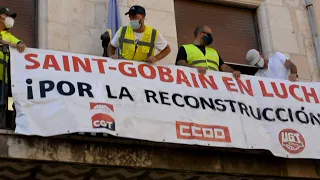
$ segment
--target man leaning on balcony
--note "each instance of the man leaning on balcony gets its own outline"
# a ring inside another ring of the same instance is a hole
[[[176,65],[179,65],[198,69],[198,73],[205,74],[207,70],[221,71],[233,73],[233,75],[236,79],[240,78],[241,73],[232,69],[232,68],[223,62],[217,51],[209,46],[213,42],[212,33],[211,29],[207,26],[199,26],[195,29],[194,34],[195,39],[193,44],[182,45],[179,49],[176,60]]]
[[[0,44],[8,44],[12,47],[16,47],[19,52],[24,52],[24,51],[26,47],[25,43],[21,41],[21,40],[17,38],[8,31],[10,29],[14,26],[14,18],[18,15],[15,13],[10,11],[9,8],[5,7],[0,7]],[[2,78],[3,70],[3,63],[0,63],[0,81],[3,81],[3,76]],[[0,59],[4,59],[4,55],[2,51],[0,51]],[[8,82],[8,75],[6,75],[5,84],[9,83]],[[6,62],[8,62],[9,58],[10,57],[6,57]],[[2,90],[3,89],[0,89],[1,92]]]
[[[248,61],[250,65],[258,67],[259,69],[255,75],[255,76],[266,77],[276,79],[289,80],[295,82],[298,76],[297,73],[297,68],[295,64],[288,58],[283,54],[279,52],[274,53],[270,58],[264,58],[264,56],[260,52],[255,49],[252,49],[247,52],[246,58]]]
[[[150,63],[154,63],[162,59],[168,55],[171,51],[170,47],[167,42],[164,38],[159,31],[145,24],[146,11],[143,7],[136,5],[131,7],[125,15],[129,15],[130,21],[130,25],[121,27],[116,33],[108,47],[108,54],[111,58],[116,59],[123,59],[139,61],[145,61]],[[120,55],[116,55],[115,52],[116,48],[120,48]],[[156,55],[154,55],[156,49],[161,52]]]

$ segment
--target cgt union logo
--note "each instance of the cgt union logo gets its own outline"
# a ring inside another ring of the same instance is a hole
[[[177,121],[176,124],[176,128],[177,138],[180,139],[194,139],[206,141],[223,142],[231,142],[230,133],[228,127],[220,126],[208,125],[194,124],[196,123],[181,122]]]
[[[305,142],[304,138],[300,133],[295,130],[291,129],[283,129],[279,134],[279,141],[282,147],[288,152],[292,154],[297,154],[302,152],[305,148]]]
[[[95,128],[105,128],[110,130],[115,131],[115,121],[113,117],[111,116],[114,112],[114,107],[112,104],[104,103],[90,103],[90,109],[94,114],[91,119],[92,119],[92,127]]]

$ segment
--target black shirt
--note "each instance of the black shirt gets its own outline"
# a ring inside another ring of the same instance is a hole
[[[178,62],[178,61],[183,60],[187,60],[187,54],[185,49],[182,45],[179,49],[176,59],[176,66]],[[199,48],[204,55],[206,54],[206,51],[205,46],[202,46],[194,45]],[[219,70],[220,68],[224,63],[224,62],[221,58],[219,54],[218,53],[219,59]]]

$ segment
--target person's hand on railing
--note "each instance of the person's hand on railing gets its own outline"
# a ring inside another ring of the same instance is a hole
[[[146,62],[150,63],[154,63],[158,61],[158,60],[155,56],[151,56],[147,58],[146,61]]]
[[[198,71],[199,74],[204,74],[202,75],[206,74],[207,69],[204,67],[195,67]]]
[[[291,74],[288,76],[288,78],[289,80],[293,82],[297,81],[297,79],[298,75],[295,73]]]
[[[115,60],[120,59],[125,59],[120,55],[115,54],[115,55],[110,56],[109,58],[111,58]]]
[[[113,59],[115,59],[113,60],[120,59],[120,57],[116,54],[113,55],[109,57]]]
[[[21,53],[23,53],[25,51],[26,45],[24,42],[21,42],[17,44],[17,50]]]
[[[235,79],[239,79],[241,75],[241,72],[240,71],[234,70],[233,73],[233,75]]]

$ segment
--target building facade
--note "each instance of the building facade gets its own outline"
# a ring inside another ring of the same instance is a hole
[[[0,179],[8,177],[15,179],[29,178],[34,179],[77,179],[107,179],[115,176],[119,179],[202,179],[280,179],[284,178],[295,179],[320,179],[320,160],[294,160],[278,158],[265,151],[249,151],[229,149],[196,147],[104,137],[78,136],[66,136],[50,138],[30,137],[15,135],[12,130],[0,130]],[[119,0],[122,21],[124,26],[129,23],[128,17],[124,15],[132,5],[140,5],[145,7],[147,12],[146,23],[159,30],[168,41],[172,50],[171,54],[159,63],[166,64],[174,64],[179,45],[192,42],[192,32],[197,25],[208,24],[213,30],[214,46],[226,62],[240,64],[245,64],[245,54],[248,49],[255,48],[261,50],[267,57],[278,51],[287,55],[298,67],[299,80],[316,82],[320,81],[320,71],[309,18],[305,0],[160,0]],[[102,56],[103,51],[100,37],[106,30],[108,10],[108,0],[14,0],[8,1],[0,1],[0,5],[7,6],[18,13],[16,28],[12,30],[31,47]],[[313,0],[318,24],[320,25],[320,1]]]
[[[201,0],[197,1],[185,0],[119,0],[120,12],[123,25],[127,25],[129,21],[128,17],[124,15],[132,5],[138,4],[144,6],[147,12],[146,23],[159,30],[170,44],[172,51],[161,63],[173,64],[180,45],[193,42],[192,32],[197,25],[206,24],[212,28],[214,39],[213,45],[226,62],[245,64],[245,52],[251,48],[259,49],[267,57],[277,51],[284,53],[297,65],[300,81],[320,81],[319,65],[317,60],[312,33],[305,0]],[[14,2],[6,2],[5,4],[20,12],[17,21],[16,34],[27,40],[29,46],[45,49],[51,49],[63,51],[96,55],[102,55],[102,49],[100,35],[106,31],[106,27],[108,11],[108,0],[74,0],[70,1],[56,0],[26,1],[18,0]],[[318,1],[313,1],[318,24],[320,20],[320,5]],[[23,28],[23,32],[17,30]],[[28,21],[24,20],[27,15]]]

